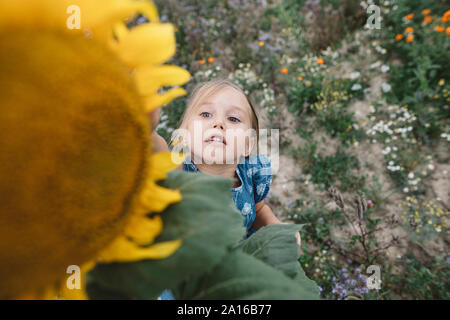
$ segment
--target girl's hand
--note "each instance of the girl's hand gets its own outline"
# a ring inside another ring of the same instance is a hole
[[[161,113],[161,107],[159,107],[152,111],[151,111],[149,115],[151,123],[151,128],[152,132],[154,132],[156,128],[160,121]]]
[[[168,146],[166,142],[155,130],[160,121],[161,109],[160,107],[152,111],[149,115],[149,119],[151,123],[151,127],[152,153],[163,152],[168,152],[169,150]]]
[[[301,246],[301,237],[299,232],[297,232],[296,235],[297,243],[300,248]],[[288,224],[290,223],[284,222],[279,223],[282,224]]]
[[[297,232],[296,235],[297,240],[297,244],[298,244],[300,248],[301,246],[301,237],[299,232]]]

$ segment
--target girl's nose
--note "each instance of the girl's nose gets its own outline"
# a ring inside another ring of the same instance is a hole
[[[213,128],[219,128],[223,130],[224,130],[224,126],[222,121],[216,121],[213,126]]]

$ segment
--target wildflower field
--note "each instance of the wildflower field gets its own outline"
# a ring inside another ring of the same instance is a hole
[[[299,261],[307,275],[319,285],[322,299],[450,299],[449,211],[450,169],[449,157],[450,127],[449,90],[450,8],[445,0],[388,0],[384,1],[336,0],[290,0],[160,1],[156,3],[162,20],[175,24],[177,50],[170,62],[188,70],[194,77],[185,85],[187,93],[199,82],[219,77],[230,78],[244,88],[258,109],[262,128],[280,130],[280,168],[274,177],[267,201],[280,220],[306,225],[302,231],[302,254]],[[164,107],[157,130],[169,143],[171,133],[176,129],[186,104],[186,96],[174,100]],[[374,288],[367,288],[367,279],[374,273],[370,266],[380,269],[380,277]]]
[[[0,299],[159,299],[169,289],[176,300],[316,300],[450,299],[449,208],[450,76],[450,7],[446,0],[225,0],[221,1],[187,0],[0,0]],[[233,179],[177,170],[185,155],[160,150],[155,138],[169,143],[187,105],[188,95],[198,83],[223,77],[241,86],[259,114],[259,128],[277,132],[279,154],[271,162],[276,168],[266,202],[280,221],[263,226],[247,239],[242,217],[229,195]],[[301,252],[295,236],[301,232]]]

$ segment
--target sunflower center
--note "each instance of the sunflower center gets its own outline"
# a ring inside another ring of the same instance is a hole
[[[66,270],[69,265],[79,265],[91,259],[121,232],[136,204],[136,198],[140,191],[147,172],[146,158],[149,151],[148,124],[137,92],[128,71],[115,55],[94,40],[60,33],[30,31],[0,33],[0,147],[0,295],[0,299],[25,293],[32,288],[47,286],[66,276]]]

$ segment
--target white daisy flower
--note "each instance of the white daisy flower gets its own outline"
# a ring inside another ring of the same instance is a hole
[[[391,91],[391,86],[387,83],[383,83],[381,86],[381,88],[385,93]]]
[[[360,74],[360,72],[359,72],[355,71],[357,72],[353,72],[350,74],[350,78],[354,80],[355,79],[359,78]]]
[[[356,91],[361,89],[362,87],[360,84],[357,83],[353,84],[353,85],[351,89],[352,91]]]
[[[390,67],[387,65],[383,65],[381,66],[381,70],[384,74],[385,73],[390,70]]]

